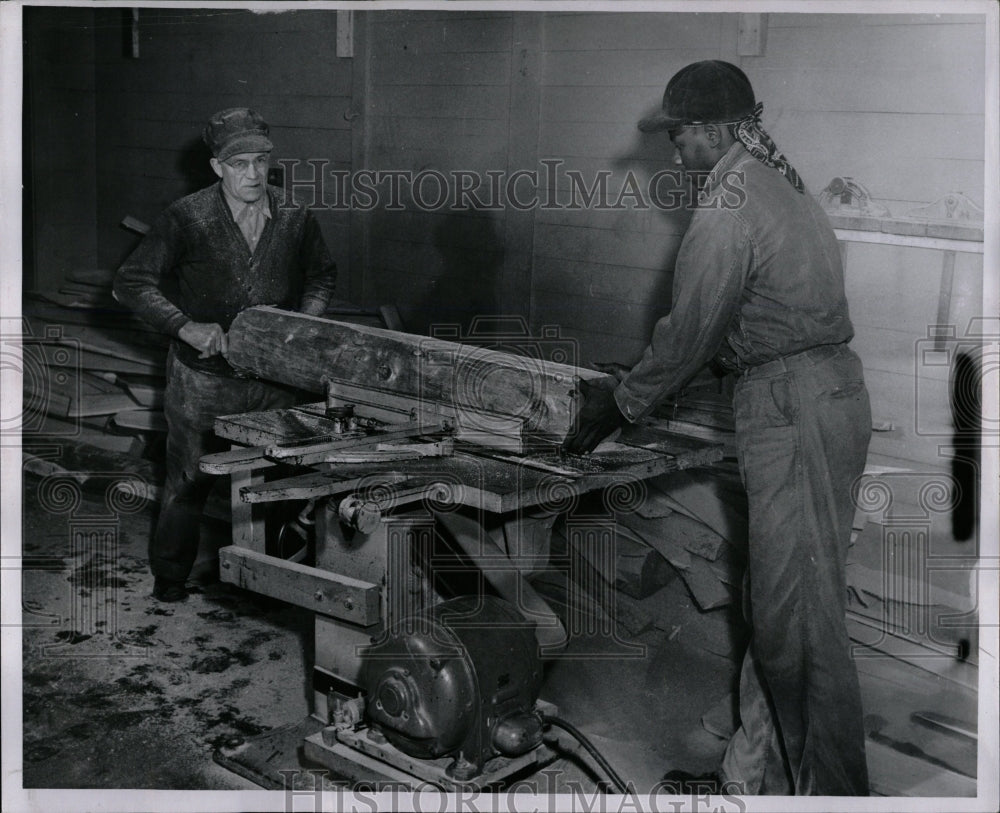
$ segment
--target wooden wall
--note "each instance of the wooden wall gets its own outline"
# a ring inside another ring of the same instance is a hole
[[[984,200],[985,26],[981,17],[952,15],[802,15],[768,14],[766,47],[763,55],[741,60],[765,106],[765,120],[776,138],[816,194],[835,176],[852,176],[897,218],[950,192],[962,192],[982,207]],[[952,420],[948,404],[949,367],[923,364],[929,329],[937,322],[943,270],[943,252],[931,249],[854,243],[847,250],[847,291],[856,333],[853,346],[865,362],[876,421],[893,424],[893,431],[876,434],[871,451],[899,465],[943,465],[950,454]],[[982,254],[956,254],[949,319],[960,338],[982,308]]]
[[[659,106],[666,82],[679,69],[696,59],[734,58],[736,15],[704,14],[546,14],[543,45],[542,100],[539,124],[539,156],[565,161],[556,183],[560,202],[571,203],[567,172],[578,171],[589,187],[602,171],[608,174],[609,206],[578,209],[567,206],[537,211],[536,220],[531,310],[533,325],[558,324],[578,341],[581,360],[635,361],[645,347],[656,319],[669,310],[673,262],[688,220],[685,210],[668,211],[623,199],[621,208],[613,208],[631,172],[646,200],[647,182],[660,169],[674,169],[673,152],[665,134],[646,135],[639,132],[636,123]]]
[[[546,14],[542,50],[539,155],[557,157],[591,177],[608,170],[619,186],[630,169],[642,182],[671,160],[665,136],[642,136],[635,123],[657,105],[668,77],[695,59],[722,58],[742,66],[764,106],[764,124],[816,195],[836,176],[853,176],[897,217],[958,190],[982,206],[984,170],[985,27],[983,18],[957,15],[764,15],[764,47],[757,56],[740,56],[739,14]],[[558,324],[579,342],[581,358],[633,360],[644,347],[654,320],[668,308],[672,265],[685,224],[684,215],[653,210],[575,211],[563,209],[536,211],[531,296],[531,325]],[[871,449],[885,464],[946,466],[951,437],[947,368],[922,363],[929,327],[937,323],[944,253],[933,249],[855,244],[847,249],[847,289],[857,333],[854,346],[865,362],[877,422],[893,430],[877,434]],[[982,306],[982,254],[957,254],[949,317],[960,337]]]
[[[260,13],[223,9],[203,10],[143,7],[139,16],[139,56],[133,59],[123,46],[123,27],[128,26],[127,9],[98,9],[96,45],[98,170],[97,215],[100,263],[115,268],[137,242],[118,225],[127,214],[148,222],[173,200],[216,179],[208,164],[210,154],[201,142],[201,128],[213,111],[232,106],[250,106],[260,111],[270,123],[275,163],[282,159],[325,159],[330,169],[351,167],[352,60],[336,57],[336,13],[318,11]],[[317,210],[323,233],[347,284],[350,250],[348,216],[344,211]],[[296,177],[308,178],[312,169],[306,165]]]
[[[98,255],[95,210],[97,172],[95,110],[96,99],[94,61],[94,11],[85,8],[63,9],[27,6],[24,10],[25,115],[31,123],[24,135],[24,168],[28,199],[24,219],[30,225],[25,234],[31,245],[24,245],[26,288],[55,288],[73,269],[95,267]]]
[[[517,64],[514,15],[507,13],[388,12],[371,15],[366,33],[370,44],[368,131],[365,159],[367,169],[408,171],[415,178],[422,172],[440,172],[450,182],[454,170],[475,173],[483,177],[488,170],[506,170],[510,150],[517,148],[511,134],[513,72]],[[414,199],[408,184],[403,184],[399,210],[370,213],[369,261],[364,270],[366,298],[371,302],[397,302],[407,328],[424,333],[451,325],[466,333],[474,316],[496,314],[501,308],[505,254],[506,212],[498,211],[477,212],[450,205],[434,206],[441,186],[430,175]]]
[[[375,211],[316,211],[342,273],[341,296],[364,305],[396,303],[410,331],[425,332],[447,324],[468,332],[476,315],[519,317],[536,336],[549,326],[573,341],[577,361],[637,359],[657,318],[668,310],[673,262],[688,216],[626,200],[622,207],[569,207],[568,172],[577,171],[588,187],[604,171],[612,201],[631,178],[641,195],[654,172],[673,167],[666,136],[639,134],[635,122],[657,107],[668,77],[690,61],[716,57],[741,64],[765,105],[764,124],[816,194],[835,176],[854,176],[897,215],[956,190],[983,204],[985,25],[981,16],[767,14],[763,47],[757,56],[741,56],[739,13],[550,13],[495,11],[356,11],[353,58],[336,56],[337,14],[329,10],[258,14],[238,9],[141,8],[138,58],[126,52],[127,9],[26,9],[37,42],[29,48],[36,195],[37,263],[54,280],[76,263],[115,267],[137,241],[117,224],[128,214],[148,221],[175,198],[211,180],[199,130],[210,112],[229,105],[255,105],[273,123],[276,158],[323,159],[327,171],[496,172],[536,171],[539,185],[518,184],[521,197],[539,194],[539,206],[488,211],[419,206],[408,190],[387,210],[386,186]],[[878,418],[897,427],[877,439],[878,454],[903,461],[942,464],[938,446],[948,442],[947,370],[919,367],[917,352],[939,310],[942,253],[927,249],[853,244],[848,251],[848,294]],[[960,334],[981,308],[982,256],[958,254],[950,317]]]

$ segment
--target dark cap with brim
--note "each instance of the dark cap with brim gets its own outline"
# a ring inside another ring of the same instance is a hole
[[[738,121],[753,113],[755,102],[753,89],[746,75],[736,65],[718,60],[709,60],[690,64],[673,76],[667,86],[663,96],[662,109],[640,121],[637,127],[644,132],[654,132],[677,128],[686,124],[709,123],[730,123]]]
[[[269,138],[269,127],[260,114],[248,108],[232,108],[217,112],[210,118],[203,131],[203,139],[214,155],[221,162],[234,155],[249,153],[271,152],[273,145]]]

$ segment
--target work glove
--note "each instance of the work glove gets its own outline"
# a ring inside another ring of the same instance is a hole
[[[593,385],[581,379],[580,390],[584,400],[576,420],[576,429],[562,442],[562,451],[572,454],[585,454],[590,452],[605,438],[624,423],[625,418],[618,407],[613,394],[613,390]]]

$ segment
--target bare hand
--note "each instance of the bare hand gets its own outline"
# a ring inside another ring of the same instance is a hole
[[[321,316],[325,313],[326,307],[325,303],[319,300],[311,298],[307,298],[303,302],[300,308],[300,312],[305,315],[316,316]]]
[[[563,451],[573,454],[585,454],[590,452],[606,437],[625,422],[625,418],[619,409],[612,390],[580,380],[580,390],[584,397],[584,401],[577,418],[576,428],[565,440],[562,445]]]
[[[179,338],[200,352],[199,358],[207,358],[221,353],[225,357],[228,351],[228,336],[218,323],[201,323],[192,321],[184,325],[179,332]]]

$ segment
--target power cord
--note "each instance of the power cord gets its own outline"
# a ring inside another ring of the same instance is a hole
[[[587,751],[600,766],[620,793],[627,795],[629,791],[626,785],[618,774],[590,741],[574,726],[562,718],[552,715],[541,714],[540,718],[544,726],[555,726],[564,730],[577,740]]]

